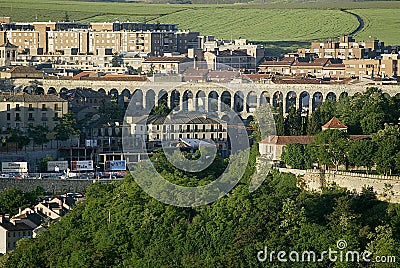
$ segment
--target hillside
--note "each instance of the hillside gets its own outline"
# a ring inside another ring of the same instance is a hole
[[[0,267],[201,267],[294,267],[291,261],[285,265],[275,259],[260,264],[256,255],[266,247],[270,250],[299,251],[313,250],[319,253],[330,248],[337,249],[337,240],[344,239],[348,250],[370,250],[376,255],[399,255],[400,235],[400,206],[377,201],[373,193],[367,188],[360,196],[337,188],[326,189],[322,195],[308,193],[297,188],[295,175],[273,173],[267,177],[262,186],[252,193],[248,191],[249,173],[230,194],[209,205],[191,208],[182,208],[163,204],[145,194],[129,176],[124,182],[108,185],[94,184],[87,193],[87,200],[33,241],[22,239],[14,252],[0,259]],[[296,267],[332,267],[332,263],[326,259],[321,262],[296,262]],[[162,173],[174,181],[193,180],[193,178],[175,170],[170,173],[166,170]],[[363,267],[355,263],[350,263],[348,267]],[[384,267],[396,267],[390,264]]]
[[[34,0],[0,0],[0,16],[11,16],[13,21],[63,21],[67,16],[70,20],[88,22],[136,21],[145,22],[178,23],[181,29],[189,29],[193,31],[199,31],[203,34],[214,35],[218,38],[246,38],[252,41],[271,42],[285,41],[300,42],[315,40],[322,40],[353,32],[359,25],[357,18],[351,14],[342,12],[341,9],[346,9],[361,16],[365,23],[365,27],[358,34],[355,38],[365,39],[371,36],[391,44],[400,44],[400,35],[393,34],[393,30],[400,22],[400,1],[394,1],[378,2],[374,1],[362,2],[332,2],[320,1],[311,3],[299,1],[271,2],[262,3],[222,4],[222,1],[215,5],[197,4],[154,4],[122,2],[97,2],[48,0],[44,1]]]

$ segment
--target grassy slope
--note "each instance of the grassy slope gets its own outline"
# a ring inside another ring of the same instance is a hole
[[[11,16],[13,21],[46,21],[50,20],[59,21],[64,19],[66,9],[71,20],[101,22],[118,20],[164,22],[180,24],[180,28],[200,31],[203,34],[212,34],[220,38],[236,38],[241,37],[256,41],[298,41],[321,40],[350,32],[357,27],[357,21],[353,16],[340,12],[338,8],[347,8],[361,15],[366,23],[366,28],[357,37],[364,39],[371,35],[379,38],[387,43],[400,44],[400,35],[394,33],[400,22],[400,2],[367,2],[345,3],[318,3],[309,4],[300,3],[254,4],[212,5],[169,5],[102,2],[66,1],[56,0],[0,0],[0,16]]]

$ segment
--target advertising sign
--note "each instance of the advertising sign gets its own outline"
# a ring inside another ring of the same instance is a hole
[[[47,164],[47,171],[50,172],[54,171],[57,172],[65,170],[68,168],[68,161],[48,161]]]
[[[126,161],[124,160],[111,160],[106,162],[106,170],[113,171],[125,171],[126,169]]]
[[[7,173],[26,173],[28,172],[27,163],[28,162],[2,162],[2,172]]]
[[[87,139],[85,144],[87,148],[88,147],[97,147],[97,140]]]
[[[93,161],[91,160],[87,161],[72,161],[71,164],[71,170],[76,171],[86,171],[93,170]]]

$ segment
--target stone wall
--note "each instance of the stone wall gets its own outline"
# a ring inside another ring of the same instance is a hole
[[[336,171],[311,170],[307,170],[302,178],[306,189],[319,192],[322,188],[334,184],[346,188],[351,191],[361,192],[363,187],[373,187],[374,192],[377,194],[378,199],[388,201],[394,203],[400,203],[400,176],[392,176],[370,175],[346,172]]]
[[[47,192],[56,194],[57,193],[76,192],[80,192],[85,191],[89,186],[95,182],[106,183],[110,183],[114,181],[119,181],[121,180],[99,179],[101,180],[85,179],[70,179],[66,180],[58,179],[0,179],[0,191],[12,188],[18,188],[24,191],[30,191],[34,190],[38,186],[43,188]]]

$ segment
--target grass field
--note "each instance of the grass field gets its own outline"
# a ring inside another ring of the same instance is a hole
[[[357,28],[358,22],[354,16],[341,12],[339,8],[346,8],[359,15],[365,20],[365,28],[356,37],[365,40],[368,36],[377,37],[389,44],[400,44],[400,35],[398,30],[400,25],[400,2],[365,2],[343,3],[296,3],[252,4],[212,5],[171,5],[104,2],[68,1],[54,0],[0,0],[0,16],[11,16],[13,21],[62,21],[67,13],[70,20],[90,22],[121,21],[140,21],[172,23],[177,23],[181,29],[187,29],[199,31],[203,34],[209,34],[214,35],[218,38],[246,38],[253,41],[266,41],[270,42],[289,41],[300,42],[314,40],[323,40],[350,32]]]

